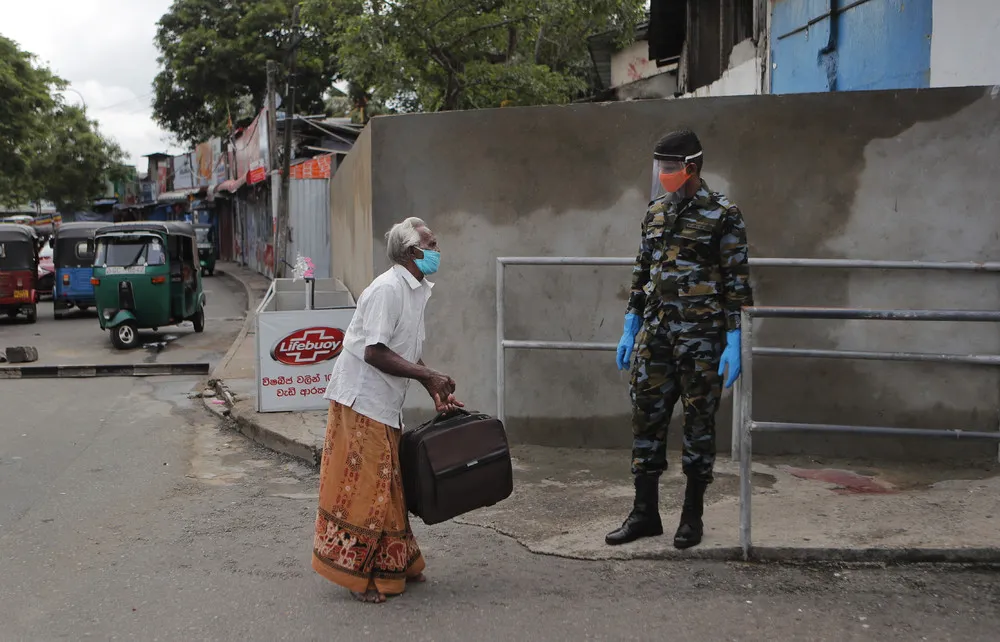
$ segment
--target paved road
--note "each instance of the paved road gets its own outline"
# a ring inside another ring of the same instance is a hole
[[[314,471],[261,449],[221,426],[188,394],[201,384],[195,377],[133,379],[29,380],[0,383],[0,640],[354,640],[359,639],[470,640],[693,639],[700,640],[994,640],[1000,620],[1000,582],[994,573],[921,568],[852,570],[767,567],[713,563],[596,563],[535,556],[492,531],[455,525],[415,526],[428,561],[431,581],[384,605],[360,605],[311,572],[309,558],[317,481]],[[220,333],[234,336],[239,325],[231,321]],[[238,310],[221,307],[215,314],[238,316]],[[180,340],[176,355],[187,359]],[[30,402],[48,396],[46,405]]]
[[[191,323],[161,328],[159,332],[141,331],[140,336],[145,343],[167,342],[167,346],[161,350],[118,351],[112,346],[108,332],[102,331],[94,308],[85,312],[75,309],[66,313],[64,318],[55,321],[51,300],[39,303],[39,316],[37,324],[27,324],[21,316],[16,319],[0,318],[0,349],[17,345],[33,345],[39,348],[39,365],[46,365],[96,363],[107,364],[140,363],[161,363],[218,359],[228,348],[233,338],[234,326],[238,330],[246,304],[246,295],[241,285],[217,272],[216,276],[204,278],[203,285],[207,299],[205,332],[196,334]]]

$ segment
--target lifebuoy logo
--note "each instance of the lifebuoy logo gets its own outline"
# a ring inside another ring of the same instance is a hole
[[[336,357],[343,349],[344,332],[340,329],[327,327],[313,327],[293,332],[277,342],[270,352],[270,356],[276,361],[283,364],[292,366],[316,364]]]

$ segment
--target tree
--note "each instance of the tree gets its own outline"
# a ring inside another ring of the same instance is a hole
[[[33,55],[22,50],[13,42],[0,36],[0,202],[17,206],[29,200],[50,200],[62,211],[85,206],[103,192],[106,180],[112,180],[118,175],[123,155],[119,147],[100,133],[96,123],[88,119],[83,109],[66,105],[55,92],[67,84],[45,67],[36,65]]]
[[[160,54],[161,70],[154,80],[154,118],[182,142],[193,144],[228,133],[228,123],[248,122],[265,104],[267,59],[285,65],[292,40],[291,10],[298,0],[175,0],[170,9],[159,21],[155,42]],[[326,91],[331,87],[335,73],[334,57],[325,50],[325,42],[306,28],[297,52],[296,113],[323,111]]]
[[[39,140],[31,149],[32,199],[37,200],[50,200],[62,212],[85,208],[96,197],[103,193],[107,182],[121,179],[127,170],[123,165],[124,154],[116,143],[104,137],[98,130],[97,123],[88,119],[82,108],[61,104],[46,114],[44,120],[48,135]]]
[[[518,105],[559,104],[587,94],[597,83],[586,41],[587,36],[612,31],[622,34],[621,44],[628,42],[644,10],[645,0],[307,0],[305,17],[326,34],[330,49],[338,53],[341,72],[362,97],[404,111],[433,111]]]
[[[46,68],[36,66],[34,56],[24,51],[13,41],[0,36],[0,203],[8,205],[19,204],[28,198],[31,178],[28,149],[45,135],[44,115],[55,107],[52,91],[65,85]]]

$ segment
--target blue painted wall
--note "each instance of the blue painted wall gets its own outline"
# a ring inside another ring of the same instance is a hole
[[[774,94],[929,87],[933,0],[870,0],[837,14],[833,19],[823,18],[805,30],[786,35],[811,21],[830,12],[832,3],[840,8],[851,4],[853,0],[776,0],[772,4],[771,43],[771,90]]]

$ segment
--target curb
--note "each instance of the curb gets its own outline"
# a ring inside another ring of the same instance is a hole
[[[234,429],[258,444],[273,451],[292,457],[315,468],[319,466],[321,459],[321,449],[295,441],[281,434],[265,428],[241,415],[236,409],[237,398],[219,376],[223,370],[229,363],[253,326],[256,310],[261,300],[247,282],[228,272],[222,270],[219,275],[242,285],[246,294],[248,307],[243,326],[230,348],[213,370],[208,385],[226,405],[226,409],[222,411],[212,407],[208,400],[202,399],[207,409],[228,419]]]
[[[524,538],[494,524],[477,523],[459,516],[452,520],[454,523],[486,529],[513,540],[533,554],[580,561],[688,561],[693,560],[760,564],[817,565],[832,564],[866,566],[878,566],[918,564],[955,565],[990,567],[1000,566],[1000,547],[976,548],[873,548],[857,549],[833,547],[753,547],[750,551],[749,559],[745,559],[741,547],[733,546],[705,548],[695,547],[683,551],[667,547],[654,551],[631,551],[624,547],[608,547],[605,553],[567,552],[523,541]]]
[[[223,380],[211,379],[208,385],[216,392],[216,397],[222,399],[227,407],[221,411],[211,407],[209,399],[203,399],[209,410],[227,419],[230,423],[232,428],[256,443],[275,452],[292,457],[314,468],[318,468],[321,462],[322,452],[320,448],[291,439],[284,435],[261,426],[235,411],[236,399]]]
[[[321,461],[322,453],[321,449],[309,445],[289,438],[277,432],[268,429],[239,415],[235,415],[231,413],[230,417],[239,432],[260,445],[278,453],[292,457],[318,470]]]
[[[227,352],[212,371],[212,375],[213,379],[217,379],[219,374],[230,362],[251,328],[254,320],[256,308],[259,306],[259,299],[255,294],[249,283],[225,271],[220,271],[218,274],[224,278],[239,283],[244,289],[247,299],[247,310],[243,325],[239,333]]]
[[[777,563],[794,563],[813,564],[827,562],[837,562],[851,564],[945,564],[991,565],[1000,564],[1000,548],[923,548],[919,547],[901,548],[876,548],[856,549],[834,548],[764,547],[754,547],[750,552],[751,561]]]
[[[179,362],[181,363],[71,365],[57,365],[53,366],[37,365],[13,366],[0,367],[0,379],[78,378],[99,377],[127,377],[193,375],[203,375],[209,373],[209,364],[204,362]]]
[[[753,564],[779,564],[815,566],[833,564],[864,566],[917,565],[921,564],[996,567],[1000,566],[1000,548],[968,549],[936,549],[910,548],[900,549],[880,548],[860,549],[834,548],[762,547],[751,551],[749,559],[744,558],[739,546],[702,549],[694,548],[683,551],[668,549],[652,552],[639,552],[632,554],[623,551],[607,555],[594,555],[565,553],[524,543],[516,537],[500,531],[495,531],[516,540],[528,551],[535,554],[579,561],[685,561],[695,560]],[[457,523],[474,526],[479,525],[455,519]]]

